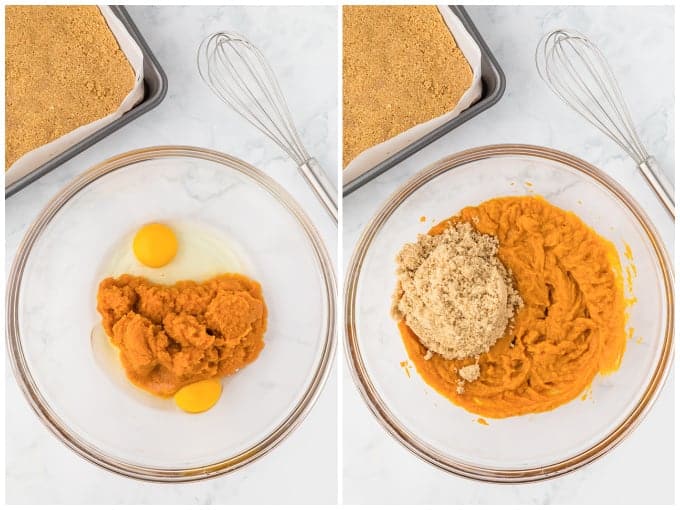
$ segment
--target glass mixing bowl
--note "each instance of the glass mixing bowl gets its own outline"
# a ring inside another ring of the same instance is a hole
[[[43,209],[21,243],[9,276],[7,296],[8,350],[18,384],[44,424],[72,449],[94,463],[121,474],[154,481],[184,481],[206,478],[232,471],[263,455],[290,433],[308,413],[327,376],[334,348],[335,286],[331,262],[316,230],[290,195],[262,172],[235,158],[212,151],[187,147],[157,147],[130,152],[107,160],[75,179]],[[155,399],[128,383],[120,384],[102,366],[91,346],[91,332],[100,319],[96,309],[96,295],[102,263],[115,245],[141,225],[153,221],[189,221],[220,232],[235,248],[248,275],[261,282],[269,314],[264,349],[255,361],[234,375],[223,379],[224,390],[217,404],[206,413],[192,415],[179,411],[171,402]]]
[[[592,461],[620,442],[643,419],[659,392],[671,364],[673,335],[673,293],[671,267],[667,254],[648,218],[618,184],[588,163],[558,151],[534,146],[501,145],[472,149],[447,158],[420,172],[396,192],[368,224],[356,247],[347,273],[345,311],[347,352],[353,378],[370,409],[385,429],[408,449],[430,463],[455,474],[486,481],[515,482],[545,479],[569,472]],[[550,412],[489,421],[489,427],[476,422],[478,417],[449,402],[423,381],[414,369],[408,378],[400,362],[409,360],[396,325],[390,314],[391,296],[396,284],[394,257],[402,246],[429,228],[419,217],[438,222],[451,216],[465,206],[478,204],[497,196],[539,194],[557,206],[573,212],[617,247],[623,266],[626,242],[630,247],[639,277],[632,279],[632,290],[638,301],[629,308],[628,327],[634,328],[634,336],[628,343],[619,371],[605,377],[595,377],[590,398],[579,398]]]

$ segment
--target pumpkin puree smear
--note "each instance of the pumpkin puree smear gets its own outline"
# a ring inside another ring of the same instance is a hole
[[[464,208],[459,214],[436,225],[429,232],[429,236],[440,236],[461,223],[473,225],[477,232],[497,239],[497,257],[508,272],[496,277],[495,292],[502,298],[499,305],[514,312],[502,334],[486,349],[477,348],[474,355],[462,358],[431,351],[437,344],[430,339],[425,344],[407,324],[407,317],[397,315],[399,329],[408,354],[418,372],[428,384],[451,401],[473,413],[490,418],[501,418],[551,410],[574,399],[587,389],[596,375],[618,370],[626,345],[626,316],[621,267],[616,248],[586,225],[575,215],[560,209],[537,197],[506,197],[489,200],[475,207]],[[504,292],[501,282],[509,276],[512,280]],[[513,298],[514,288],[521,299]]]

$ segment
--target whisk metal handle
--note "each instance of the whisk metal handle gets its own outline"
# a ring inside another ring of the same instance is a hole
[[[312,190],[333,220],[337,223],[338,219],[337,204],[337,193],[335,187],[328,178],[326,174],[315,158],[312,157],[298,166],[303,176],[312,189]]]
[[[675,218],[674,209],[674,192],[673,187],[669,180],[654,157],[650,156],[640,163],[638,167],[649,184],[658,197],[671,215]]]

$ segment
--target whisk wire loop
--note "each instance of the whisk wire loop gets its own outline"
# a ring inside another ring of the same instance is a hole
[[[290,118],[290,114],[273,72],[259,50],[242,37],[235,34],[218,33],[212,35],[203,42],[198,57],[198,65],[201,76],[219,98],[262,131],[293,159],[299,164],[310,159]]]
[[[257,128],[280,147],[297,165],[301,173],[331,217],[337,221],[337,199],[334,187],[315,159],[311,158],[301,140],[275,75],[261,51],[242,36],[234,33],[219,32],[209,36],[200,43],[197,56],[197,64],[200,76],[218,98]]]
[[[622,148],[636,163],[641,171],[670,213],[674,215],[673,189],[668,180],[644,147],[637,132],[621,89],[610,66],[600,49],[585,36],[579,32],[560,29],[548,33],[540,40],[535,53],[535,64],[540,77],[559,98]]]
[[[649,157],[640,142],[621,91],[608,64],[599,49],[579,33],[559,30],[546,35],[537,49],[537,68],[541,76],[555,94],[610,138],[639,163]],[[543,60],[540,59],[540,50],[543,46]]]
[[[626,129],[626,121],[622,119],[620,106],[622,99],[618,104],[610,93],[603,94],[600,100],[596,94],[598,89],[609,93],[607,85],[601,78],[594,69],[594,64],[587,55],[579,52],[572,41],[568,41],[576,56],[584,65],[590,77],[594,82],[594,89],[590,86],[567,57],[563,55],[563,65],[569,67],[578,83],[587,93],[587,97],[592,100],[588,103],[581,100],[577,90],[571,91],[573,100],[582,106],[589,114],[589,120],[598,127],[634,158],[637,157],[629,146],[620,141],[624,140],[629,141],[630,131]],[[623,132],[620,127],[622,123],[627,132]]]

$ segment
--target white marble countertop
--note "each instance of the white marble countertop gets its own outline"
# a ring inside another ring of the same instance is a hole
[[[180,144],[211,148],[242,158],[270,175],[291,192],[316,223],[334,260],[337,248],[336,230],[298,173],[293,163],[271,142],[216,100],[200,80],[195,65],[195,52],[203,36],[218,30],[235,30],[246,35],[259,46],[274,67],[303,140],[335,182],[337,163],[337,11],[335,7],[129,7],[129,12],[168,76],[168,94],[160,106],[109,136],[6,201],[6,271],[27,228],[47,201],[76,175],[106,158],[139,147]],[[64,446],[39,422],[18,389],[8,363],[6,368],[6,500],[10,503],[141,503],[334,503],[337,492],[336,403],[336,379],[332,371],[322,395],[304,422],[278,447],[248,467],[227,476],[204,482],[178,485],[162,485],[133,481],[107,472],[81,459]]]
[[[6,201],[6,270],[25,231],[45,203],[75,175],[106,158],[131,149],[160,144],[182,144],[213,148],[241,157],[278,179],[315,219],[329,245],[329,252],[335,253],[335,231],[290,162],[276,147],[207,95],[194,68],[194,51],[202,36],[214,30],[235,28],[255,40],[274,65],[306,145],[329,172],[335,169],[337,157],[336,9],[332,7],[278,8],[209,7],[129,7],[129,11],[169,77],[168,95],[159,107],[116,132]],[[655,202],[629,158],[550,95],[533,68],[533,48],[542,33],[558,26],[571,26],[590,34],[601,46],[619,78],[644,142],[670,175],[674,169],[673,138],[673,8],[471,7],[467,9],[504,69],[509,84],[501,103],[450,133],[344,200],[344,261],[348,260],[359,233],[383,201],[406,179],[435,160],[462,149],[491,143],[518,142],[545,145],[572,153],[605,170],[625,186],[645,208],[671,248],[673,239],[672,224]],[[160,485],[132,481],[103,471],[76,456],[47,431],[27,405],[6,365],[6,498],[8,503],[333,503],[336,495],[336,384],[333,372],[315,408],[299,428],[276,449],[244,470],[214,480],[184,485]],[[359,397],[345,367],[342,381],[344,392],[344,502],[349,503],[664,503],[673,501],[673,449],[668,447],[674,430],[673,373],[647,419],[612,453],[573,474],[548,482],[516,486],[495,486],[468,481],[437,470],[410,454],[383,431]]]
[[[533,57],[535,46],[543,33],[558,27],[574,28],[590,35],[602,48],[620,82],[643,140],[670,176],[674,170],[673,8],[669,7],[522,7],[470,6],[467,10],[506,74],[508,88],[500,102],[344,199],[343,257],[345,266],[362,230],[381,204],[403,183],[421,169],[447,155],[476,146],[499,143],[523,143],[549,146],[578,156],[611,174],[641,203],[661,233],[670,250],[673,244],[673,225],[652,196],[632,162],[619,148],[554,98],[535,72]],[[345,503],[494,504],[531,503],[672,503],[674,479],[673,448],[674,426],[673,373],[648,417],[620,446],[594,463],[567,476],[543,483],[501,486],[470,481],[442,472],[412,455],[381,428],[359,396],[345,366],[343,376],[344,414],[344,457],[343,478]]]

